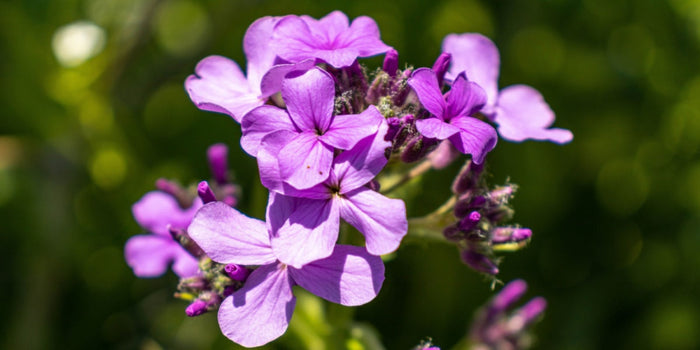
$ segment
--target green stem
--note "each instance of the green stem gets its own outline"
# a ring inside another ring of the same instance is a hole
[[[450,213],[456,203],[456,197],[452,196],[446,202],[433,212],[425,216],[417,218],[412,218],[408,220],[409,226],[409,230],[408,237],[419,239],[428,239],[448,243],[443,234],[442,229],[454,221],[454,216]]]
[[[392,192],[403,185],[408,182],[412,179],[421,175],[428,171],[432,168],[432,164],[430,160],[426,159],[406,173],[394,183],[388,186],[384,189],[380,190],[380,193],[387,194]]]

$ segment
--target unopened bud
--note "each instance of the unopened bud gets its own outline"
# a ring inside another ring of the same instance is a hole
[[[250,273],[248,269],[242,266],[235,264],[227,264],[224,268],[224,270],[229,277],[234,280],[244,282]]]
[[[187,315],[187,316],[192,317],[198,316],[203,314],[207,312],[207,304],[204,300],[197,299],[188,306],[187,307],[185,311]]]
[[[399,59],[398,52],[394,49],[390,49],[385,55],[382,70],[386,72],[390,76],[395,79],[398,69],[398,57]]]
[[[216,200],[216,198],[212,190],[209,186],[207,182],[208,181],[202,181],[198,184],[197,191],[198,195],[204,204],[217,201]]]
[[[477,225],[481,219],[481,215],[480,213],[476,211],[472,211],[472,212],[462,219],[458,224],[459,229],[465,232],[467,232],[473,230]]]
[[[227,175],[228,166],[227,163],[228,147],[222,143],[218,143],[211,146],[207,149],[207,155],[210,169],[215,180],[217,184],[222,185],[228,182]]]
[[[191,198],[181,186],[174,182],[163,178],[160,178],[156,180],[155,186],[158,190],[166,193],[170,195],[175,198],[181,208],[185,209],[190,207],[192,204]]]
[[[499,270],[496,264],[490,259],[486,256],[482,254],[469,250],[463,250],[461,256],[463,262],[473,269],[477,271],[492,275],[495,275],[499,273]]]
[[[409,163],[417,161],[425,157],[426,154],[437,145],[438,141],[437,139],[423,137],[422,135],[415,135],[413,138],[409,139],[405,147],[402,152],[401,156],[401,160],[404,162]]]
[[[458,174],[453,182],[452,187],[452,192],[459,195],[476,188],[480,176],[483,169],[483,165],[479,165],[475,164],[469,159],[463,166],[460,170]]]

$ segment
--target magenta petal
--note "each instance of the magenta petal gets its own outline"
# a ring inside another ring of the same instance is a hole
[[[243,42],[244,50],[247,60],[247,79],[250,85],[256,87],[260,86],[263,76],[273,65],[276,55],[269,46],[274,26],[280,18],[267,16],[258,19],[249,26],[244,36]]]
[[[487,95],[486,112],[490,114],[490,109],[495,105],[498,95],[498,80],[500,65],[500,59],[498,49],[492,41],[483,35],[474,33],[467,33],[463,34],[453,34],[447,35],[443,41],[442,51],[452,54],[451,66],[446,77],[451,80],[455,80],[460,73],[465,72],[468,79],[476,83],[484,89]]]
[[[556,128],[548,129],[555,120],[555,115],[538,91],[527,85],[514,85],[503,89],[500,93],[494,121],[498,124],[498,130],[502,138],[513,141],[522,141],[528,139],[544,140],[559,143],[567,143],[573,139],[573,135],[569,130]]]
[[[404,201],[397,199],[391,199],[367,188],[360,188],[345,195],[345,199],[339,201],[341,217],[361,232],[365,237],[367,250],[374,255],[380,255],[390,253],[397,249],[402,238],[406,235],[408,226]]]
[[[188,234],[211,259],[219,263],[225,264],[232,263],[243,265],[260,265],[267,264],[277,261],[270,246],[269,234],[265,222],[248,217],[222,202],[211,202],[202,207],[197,213],[188,229]]]
[[[383,118],[376,134],[365,138],[359,142],[351,149],[343,152],[335,158],[332,172],[335,178],[340,181],[340,193],[343,194],[365,185],[377,175],[387,163],[387,159],[385,155],[385,149],[391,146],[391,142],[385,140],[384,137],[388,129],[388,124]]]
[[[332,124],[328,130],[320,138],[323,142],[336,148],[346,150],[351,148],[358,142],[368,136],[376,133],[378,127],[384,118],[374,105],[372,105],[360,114],[352,115],[338,115],[333,118]]]
[[[318,35],[323,34],[324,38],[327,42],[331,42],[337,38],[342,33],[346,31],[350,25],[348,17],[342,12],[335,10],[322,18],[315,20],[308,16],[302,16],[302,19],[308,24],[311,31]]]
[[[228,114],[238,122],[250,110],[263,104],[264,100],[259,98],[260,93],[256,86],[251,86],[236,62],[221,56],[209,56],[200,61],[195,69],[195,74],[188,77],[185,83],[185,88],[192,100],[199,109]]]
[[[263,97],[268,97],[276,93],[281,91],[283,81],[286,75],[293,72],[305,72],[314,67],[315,63],[315,59],[308,59],[297,63],[276,65],[269,69],[264,75],[260,84],[261,93]]]
[[[292,284],[288,272],[277,264],[271,264],[257,268],[251,273],[243,287],[224,300],[219,307],[218,316],[218,321],[222,332],[226,337],[239,344],[248,347],[254,347],[266,344],[274,340],[284,334],[294,311],[296,300],[292,293]]]
[[[272,106],[266,106],[257,107],[251,111],[241,120],[242,134],[240,142],[243,149],[249,154],[255,157],[259,150],[261,140],[268,134],[281,130],[293,131],[296,132],[296,129],[290,119],[289,115],[285,110]]]
[[[333,158],[333,148],[321,142],[316,134],[311,132],[305,132],[299,134],[280,150],[278,158],[280,174],[285,182],[298,189],[303,189],[312,187],[322,182],[328,178]]]
[[[369,17],[365,16],[361,16],[354,19],[348,30],[342,33],[338,38],[339,46],[346,47],[351,47],[359,52],[357,54],[361,57],[367,57],[377,55],[389,51],[391,47],[383,43],[380,38],[380,31],[375,21]]]
[[[130,238],[125,245],[125,259],[128,265],[132,268],[135,275],[143,278],[156,277],[165,273],[171,263],[179,253],[183,252],[187,254],[182,247],[169,236],[153,235],[138,235]],[[180,277],[189,277],[197,273],[195,268],[194,274]]]
[[[447,139],[447,138],[460,132],[459,128],[443,121],[437,118],[432,118],[418,120],[416,122],[416,128],[423,136],[431,138],[435,138],[441,140]]]
[[[332,302],[348,306],[355,306],[364,304],[374,299],[380,290],[384,279],[384,265],[380,257],[368,254],[366,250],[362,247],[342,245],[336,245],[332,255],[324,259],[312,262],[299,269],[290,268],[290,274],[294,282],[314,294]]]
[[[339,210],[332,199],[321,200],[289,197],[276,194],[268,207],[268,222],[271,227],[271,237],[272,247],[277,257],[281,262],[298,268],[309,262],[327,257],[331,254],[337,239],[339,230]]]
[[[450,123],[459,128],[460,132],[448,138],[458,150],[464,154],[471,154],[473,161],[477,164],[481,164],[485,158],[486,154],[494,148],[497,142],[498,136],[494,128],[490,125],[476,118],[466,117],[454,118]]]
[[[137,222],[142,227],[153,233],[166,236],[170,238],[168,227],[179,228],[183,229],[187,227],[196,212],[202,204],[200,199],[196,199],[191,207],[187,209],[182,209],[176,199],[172,196],[166,193],[158,191],[151,191],[146,194],[137,202],[132,207],[132,212]]]
[[[422,105],[432,114],[442,120],[445,115],[447,106],[442,94],[435,75],[429,68],[421,68],[415,71],[414,71],[408,83],[417,95]]]
[[[480,86],[473,82],[467,81],[463,75],[459,75],[453,84],[446,99],[448,107],[447,114],[450,118],[458,116],[470,116],[482,109],[482,108],[486,102],[486,93]]]
[[[264,137],[261,142],[257,154],[257,159],[261,183],[271,191],[276,191],[284,194],[284,183],[280,174],[278,159],[279,153],[292,139],[298,135],[297,133],[285,130],[281,130],[269,134]]]
[[[174,255],[172,269],[179,277],[184,278],[194,276],[199,273],[199,261],[193,256],[178,244],[178,248]]]
[[[314,131],[320,133],[325,132],[330,125],[334,106],[335,90],[335,84],[333,78],[326,72],[318,68],[314,68],[301,75],[294,77],[287,77],[282,84],[282,95],[292,120],[303,131]]]

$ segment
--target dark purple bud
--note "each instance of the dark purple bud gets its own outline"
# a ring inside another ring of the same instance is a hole
[[[434,169],[442,169],[448,166],[462,154],[447,140],[443,140],[434,151],[429,154],[428,156]]]
[[[491,303],[490,307],[493,313],[498,313],[503,312],[509,307],[519,300],[523,296],[527,289],[527,284],[522,279],[518,279],[506,284],[493,299]]]
[[[375,179],[372,179],[372,180],[368,182],[366,186],[372,190],[376,192],[379,192],[381,188],[381,186],[379,182]]]
[[[229,277],[234,280],[239,281],[245,281],[248,276],[250,272],[249,270],[242,266],[235,264],[227,264],[224,268],[224,270]]]
[[[407,69],[403,71],[398,75],[392,86],[391,91],[391,96],[393,96],[393,101],[394,105],[399,106],[403,106],[407,99],[408,95],[411,90],[408,85],[407,81],[410,77],[412,73],[412,69]]]
[[[386,119],[388,125],[388,129],[387,133],[384,138],[385,141],[393,141],[401,129],[402,128],[402,124],[399,118],[395,117],[391,117]]]
[[[439,87],[441,86],[444,80],[444,77],[448,69],[451,59],[451,54],[445,52],[440,55],[436,60],[432,68],[432,70],[435,74],[437,78]]]
[[[202,181],[198,184],[197,191],[198,195],[204,204],[217,201],[213,191],[212,190],[209,186],[207,182],[208,181]]]
[[[401,119],[401,121],[405,124],[411,124],[415,122],[415,116],[412,114],[405,114]]]
[[[409,139],[401,154],[401,160],[404,162],[409,163],[417,161],[425,157],[429,151],[436,147],[439,141],[436,139],[423,137],[422,135],[415,135],[413,138]]]
[[[477,225],[481,219],[481,215],[480,213],[476,211],[472,211],[458,223],[458,228],[463,231],[466,232],[473,230]]]
[[[458,194],[462,194],[467,192],[476,188],[481,171],[480,171],[479,167],[474,167],[472,162],[469,159],[460,170],[458,174],[454,180],[452,185],[452,189],[453,193]]]
[[[199,258],[205,256],[203,250],[190,238],[185,229],[177,228],[168,225],[167,229],[174,240],[178,242],[182,247],[195,257]]]
[[[499,270],[496,264],[490,259],[486,256],[482,254],[469,250],[465,250],[461,252],[461,257],[464,263],[473,269],[477,271],[492,275],[495,275],[499,273]]]
[[[185,311],[187,315],[187,316],[192,317],[198,316],[203,314],[208,311],[207,303],[205,301],[198,299],[197,299],[188,306],[187,307]]]
[[[191,199],[184,189],[176,183],[163,178],[160,178],[156,180],[155,186],[157,189],[170,195],[176,199],[181,208],[185,209],[190,207],[192,204]]]
[[[232,294],[236,291],[235,287],[232,285],[228,285],[230,286],[226,286],[223,291],[223,296],[226,297],[227,297]]]
[[[391,49],[385,54],[385,58],[383,64],[383,69],[387,74],[393,78],[395,78],[397,74],[398,68],[398,60],[399,56],[397,50]]]
[[[453,242],[457,242],[461,240],[464,236],[461,230],[455,225],[450,225],[443,230],[443,234],[446,239]]]
[[[209,147],[207,151],[207,155],[210,169],[214,178],[219,185],[224,184],[228,182],[227,175],[228,167],[227,162],[228,148],[225,144],[221,143],[217,143]]]

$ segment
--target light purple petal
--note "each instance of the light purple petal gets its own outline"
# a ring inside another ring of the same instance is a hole
[[[312,261],[328,257],[332,252],[338,236],[339,228],[339,209],[332,199],[321,200],[289,197],[277,194],[271,195],[272,199],[268,206],[268,223],[271,227],[271,237],[272,247],[277,257],[281,262],[298,268]]]
[[[175,252],[173,260],[172,270],[180,277],[185,278],[197,275],[199,272],[199,261],[193,256],[178,244],[179,249]]]
[[[461,72],[465,72],[468,79],[476,83],[485,90],[487,97],[485,112],[491,113],[490,109],[495,105],[498,95],[498,82],[500,63],[500,59],[498,49],[492,41],[483,35],[475,33],[466,33],[464,34],[453,34],[447,35],[443,41],[442,51],[450,53],[452,56],[451,66],[446,76],[450,80],[454,80]]]
[[[424,108],[442,121],[445,115],[447,106],[437,81],[435,74],[428,68],[421,68],[413,72],[411,78],[409,78],[408,83],[415,92]]]
[[[326,39],[321,36],[316,36],[309,27],[309,23],[297,16],[290,15],[283,18],[276,24],[270,44],[271,49],[280,57],[285,60],[293,63],[302,61],[311,58],[317,58],[313,55],[317,42],[321,42]]]
[[[334,106],[335,90],[335,84],[333,78],[326,72],[318,68],[314,68],[298,76],[292,77],[287,77],[282,84],[282,95],[292,120],[303,131],[313,131],[321,133],[326,131],[330,125]]]
[[[187,209],[182,209],[174,197],[166,193],[158,191],[151,191],[146,194],[137,202],[132,207],[132,212],[137,222],[142,227],[153,233],[170,237],[168,226],[184,229],[188,226],[197,210],[201,207],[202,203],[200,199],[195,199],[192,206]]]
[[[315,20],[308,16],[302,16],[302,19],[308,24],[311,31],[318,35],[323,35],[323,37],[326,41],[326,43],[332,43],[341,33],[346,32],[350,25],[348,17],[342,12],[336,10],[323,17],[318,20]]]
[[[170,236],[152,235],[138,235],[130,238],[126,243],[124,252],[127,264],[132,268],[135,275],[144,278],[156,277],[160,276],[166,272],[170,264],[177,258],[184,259],[179,263],[184,265],[182,270],[178,269],[182,274],[178,273],[179,277],[189,277],[197,274],[197,263],[195,258],[190,255],[176,242]],[[187,254],[191,260],[180,257],[181,253]],[[194,259],[194,272],[189,265]]]
[[[251,87],[259,87],[264,75],[273,65],[276,55],[269,46],[274,26],[280,18],[267,16],[258,19],[250,25],[245,34],[243,41],[244,50],[247,60],[247,79]]]
[[[441,140],[447,139],[447,138],[460,132],[459,128],[443,121],[437,118],[431,118],[416,120],[416,126],[417,130],[424,136],[430,138],[435,138]]]
[[[239,67],[233,60],[220,56],[209,56],[200,61],[195,69],[195,75],[191,75],[186,79],[185,88],[191,99],[199,109],[228,114],[238,122],[247,112],[256,107],[262,105],[265,101],[260,98],[259,84],[251,86]]]
[[[447,111],[445,119],[452,118],[458,116],[470,116],[477,112],[483,107],[486,102],[486,92],[478,85],[471,81],[467,81],[464,75],[459,75],[453,84],[446,99],[447,105]]]
[[[276,93],[281,91],[282,86],[285,76],[293,72],[305,72],[314,67],[315,63],[315,59],[308,59],[297,63],[285,64],[278,64],[269,69],[264,75],[260,84],[261,93],[263,97],[268,97]]]
[[[290,268],[290,274],[294,282],[314,294],[332,302],[348,306],[355,306],[364,304],[374,299],[380,290],[384,279],[384,265],[380,257],[368,254],[366,250],[362,247],[342,245],[336,245],[332,255],[327,258],[309,263],[300,269]]]
[[[224,264],[233,263],[243,265],[260,265],[272,263],[277,260],[274,255],[270,246],[269,234],[265,223],[259,220],[248,217],[222,202],[211,202],[202,207],[197,213],[187,231],[190,236],[207,255],[216,262]]]
[[[391,199],[367,188],[360,188],[346,194],[344,200],[339,200],[340,212],[341,217],[361,232],[365,237],[367,250],[374,255],[380,255],[390,253],[397,249],[402,238],[406,235],[408,226],[404,201],[397,199]]]
[[[497,142],[498,136],[495,130],[491,125],[476,118],[464,116],[466,117],[453,118],[451,124],[461,129],[460,132],[448,138],[458,150],[464,154],[471,154],[473,161],[477,164],[481,164],[485,158],[486,154],[494,148]]]
[[[389,51],[391,47],[383,43],[380,38],[380,31],[375,21],[369,17],[365,16],[361,16],[354,19],[349,29],[342,33],[338,38],[339,46],[344,47],[350,47],[358,51],[359,57],[367,57],[377,55]]]
[[[327,144],[340,149],[346,150],[351,148],[358,142],[366,137],[376,133],[378,127],[384,118],[374,105],[372,105],[360,114],[350,115],[338,115],[334,117],[329,129],[324,134],[320,136],[320,140]]]
[[[284,130],[296,132],[296,129],[292,123],[288,114],[285,110],[272,106],[266,106],[257,107],[251,111],[241,120],[242,134],[240,142],[243,149],[249,154],[255,157],[259,150],[261,140],[267,135],[280,130]]]
[[[569,130],[556,128],[548,129],[554,121],[555,115],[538,91],[527,85],[514,85],[503,89],[500,93],[495,118],[500,135],[505,139],[518,142],[528,139],[544,140],[562,144],[569,142],[573,139],[573,135]]]
[[[254,347],[266,344],[274,340],[284,334],[294,311],[296,300],[292,293],[292,284],[288,272],[277,264],[271,264],[257,268],[251,273],[243,287],[225,299],[219,307],[218,320],[222,333],[231,340],[246,347]]]
[[[298,189],[303,189],[315,186],[328,178],[333,160],[333,148],[321,142],[316,134],[311,132],[304,132],[296,136],[286,145],[281,149],[278,158],[280,174],[285,182]]]
[[[387,163],[387,159],[385,155],[386,148],[390,147],[391,143],[383,138],[388,129],[388,123],[383,118],[376,134],[367,137],[356,144],[353,148],[342,153],[335,158],[332,172],[333,177],[340,183],[340,193],[343,194],[365,185],[377,175]]]

